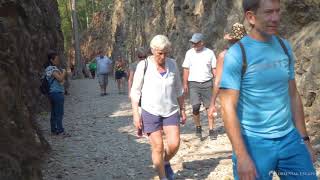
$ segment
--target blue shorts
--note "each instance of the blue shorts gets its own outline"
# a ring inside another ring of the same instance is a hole
[[[176,113],[168,117],[163,117],[154,115],[142,109],[142,113],[141,113],[143,124],[143,132],[149,134],[156,131],[164,129],[163,128],[163,126],[167,126],[171,125],[175,126],[179,126],[180,122],[180,117],[179,112]]]
[[[246,146],[247,150],[251,157],[256,167],[257,172],[259,176],[258,179],[261,180],[271,180],[274,172],[283,180],[317,180],[315,168],[313,166],[312,160],[307,148],[299,133],[295,129],[285,136],[280,138],[268,139],[256,137],[243,136]],[[233,172],[235,180],[239,179],[237,171],[237,160],[234,153],[232,156],[233,166]]]

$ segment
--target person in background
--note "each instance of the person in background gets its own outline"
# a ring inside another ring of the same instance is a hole
[[[112,61],[107,57],[102,54],[102,51],[99,52],[100,55],[96,57],[97,69],[97,74],[100,87],[101,92],[100,95],[103,96],[107,95],[106,88],[107,90],[108,81],[108,77],[111,67]]]
[[[95,76],[97,68],[96,60],[94,58],[89,64],[89,68],[91,75],[92,79],[95,79]]]
[[[54,136],[55,135],[65,134],[65,131],[63,127],[64,104],[64,88],[63,84],[65,80],[66,73],[65,69],[60,70],[58,67],[60,64],[60,60],[58,55],[56,51],[50,50],[48,53],[48,61],[45,65],[45,72],[49,85],[49,98],[51,105],[51,113],[50,122],[51,132]]]
[[[125,90],[124,91],[125,86],[126,70],[126,63],[122,57],[120,55],[115,63],[115,79],[117,83],[118,92],[119,94],[123,94]]]
[[[147,55],[147,54],[146,50],[142,47],[139,47],[136,51],[137,59],[136,57],[135,61],[130,64],[128,72],[128,96],[130,100],[130,96],[131,88],[132,84],[135,71],[138,63],[142,60],[146,59]]]
[[[169,180],[174,179],[174,174],[169,161],[178,151],[180,143],[180,117],[183,124],[186,120],[186,118],[184,102],[183,89],[181,82],[179,70],[175,60],[167,57],[171,48],[171,44],[167,37],[163,35],[157,35],[151,40],[150,45],[153,55],[147,57],[147,67],[144,61],[139,62],[136,69],[131,90],[131,98],[133,113],[134,124],[137,129],[142,129],[144,133],[148,135],[151,146],[153,164],[158,173],[160,180],[170,179]],[[141,95],[142,95],[141,102],[142,114],[139,113],[138,106]],[[166,148],[164,145],[163,133],[165,134],[167,143]],[[147,71],[144,72],[145,66]]]
[[[224,58],[225,54],[230,46],[237,42],[243,37],[247,34],[244,25],[243,25],[239,23],[236,23],[232,25],[231,32],[226,34],[225,33],[224,39],[228,41],[228,44],[226,48],[219,54],[217,59],[216,74],[212,95],[211,101],[210,104],[208,116],[213,116],[217,111],[216,104],[216,100],[218,96],[220,86],[220,82],[222,73],[223,67]]]
[[[183,81],[184,91],[186,95],[190,91],[190,102],[192,106],[193,115],[193,119],[195,123],[196,129],[196,136],[202,141],[202,130],[200,118],[200,112],[201,102],[207,111],[209,128],[209,136],[211,140],[215,140],[217,137],[217,133],[213,130],[214,126],[214,117],[208,114],[212,92],[214,77],[215,75],[216,59],[215,55],[213,51],[205,47],[204,42],[204,38],[203,34],[199,33],[194,33],[191,39],[189,40],[192,44],[192,48],[187,51],[185,57],[184,61],[182,65],[183,69]]]
[[[296,86],[295,75],[295,59],[290,45],[288,41],[277,36],[280,23],[281,8],[280,0],[243,0],[243,8],[246,19],[251,27],[250,33],[244,37],[237,43],[230,47],[225,55],[219,93],[221,101],[221,112],[225,128],[233,148],[233,156],[232,154],[234,179],[249,180],[258,179],[271,180],[275,172],[282,179],[290,180],[294,179],[299,180],[316,180],[317,178],[315,169],[312,161],[315,161],[315,157],[306,128],[302,102]],[[246,56],[246,66],[243,66],[244,58]]]

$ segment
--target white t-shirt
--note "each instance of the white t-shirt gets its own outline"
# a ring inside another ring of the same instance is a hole
[[[184,61],[182,65],[183,68],[189,69],[189,74],[188,81],[203,82],[207,81],[213,78],[212,69],[216,67],[216,59],[215,55],[213,51],[205,47],[204,47],[202,51],[198,52],[195,51],[194,48],[188,50],[186,53]]]
[[[109,73],[110,69],[110,64],[112,64],[112,62],[109,58],[105,56],[102,59],[99,55],[97,58],[96,56],[97,66],[97,74],[105,74]]]

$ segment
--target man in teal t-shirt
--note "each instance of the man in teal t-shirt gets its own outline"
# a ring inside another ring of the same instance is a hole
[[[233,45],[228,51],[225,56],[223,71],[220,87],[221,89],[220,93],[222,108],[222,115],[225,125],[226,130],[233,147],[233,166],[235,179],[272,179],[273,171],[282,179],[316,179],[316,174],[312,162],[314,155],[305,126],[303,108],[299,94],[296,87],[294,72],[294,66],[295,60],[290,45],[286,40],[282,40],[288,52],[287,56],[279,41],[275,35],[279,26],[280,18],[280,0],[244,0],[243,5],[245,16],[252,28],[251,32],[240,41],[244,47],[247,65],[243,74],[243,54],[239,44]]]

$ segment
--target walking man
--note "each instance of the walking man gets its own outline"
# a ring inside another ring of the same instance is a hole
[[[108,83],[108,74],[109,74],[112,62],[108,57],[103,55],[101,51],[100,54],[97,58],[96,56],[97,68],[97,74],[100,87],[101,91],[101,94],[99,95],[103,96],[107,95],[106,90]]]
[[[185,57],[184,61],[182,65],[183,69],[183,82],[184,90],[185,94],[190,93],[190,101],[192,106],[193,114],[193,119],[195,123],[196,127],[196,136],[202,139],[202,130],[200,120],[200,107],[202,102],[207,111],[210,105],[210,103],[212,92],[216,63],[216,58],[214,52],[204,46],[204,39],[203,34],[199,33],[195,33],[190,40],[192,44],[192,48],[187,51]],[[214,117],[207,113],[208,117],[209,129],[209,133],[210,139],[216,139],[217,135],[213,129],[214,125]]]
[[[264,179],[272,180],[273,171],[282,179],[292,179],[315,180],[317,179],[315,170],[312,163],[314,156],[305,125],[303,108],[299,94],[296,87],[294,68],[295,61],[291,47],[287,41],[276,36],[278,28],[280,24],[280,0],[243,0],[243,7],[246,19],[252,28],[249,34],[240,40],[244,51],[242,51],[239,43],[232,46],[225,55],[224,65],[220,87],[220,93],[222,109],[222,115],[225,127],[233,148],[233,169],[235,179]]]

